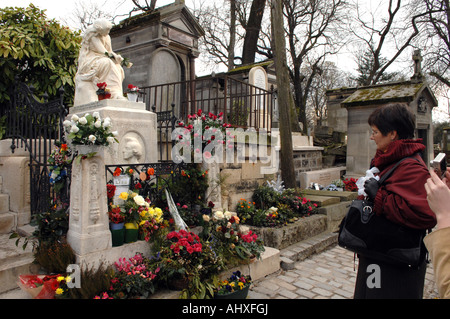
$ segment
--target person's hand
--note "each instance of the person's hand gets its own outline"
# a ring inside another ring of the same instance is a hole
[[[427,193],[427,200],[430,207],[436,215],[437,221],[437,228],[439,229],[447,227],[450,227],[450,184],[450,172],[448,169],[445,176],[442,181],[437,174],[431,168],[430,173],[431,177],[427,181],[424,186]]]
[[[367,195],[368,199],[372,202],[373,202],[376,196],[377,192],[379,188],[379,182],[374,178],[369,178],[371,179],[366,180],[364,184],[364,190]]]

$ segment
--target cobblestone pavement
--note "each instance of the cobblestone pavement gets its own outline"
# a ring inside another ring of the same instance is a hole
[[[302,261],[296,262],[293,270],[280,270],[254,282],[249,293],[249,298],[256,299],[352,299],[357,272],[357,265],[358,259],[354,260],[354,254],[336,245],[320,253],[314,255]],[[426,275],[424,293],[424,299],[432,299],[439,298],[434,280],[432,265],[429,264]]]

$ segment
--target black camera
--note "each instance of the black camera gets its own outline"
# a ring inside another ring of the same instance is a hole
[[[431,166],[432,167],[433,167],[435,171],[441,178],[444,177],[447,167],[447,163],[446,154],[444,153],[440,153],[430,162]]]

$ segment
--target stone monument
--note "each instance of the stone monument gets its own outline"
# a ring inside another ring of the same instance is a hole
[[[149,253],[149,245],[144,240],[118,247],[112,247],[111,233],[109,227],[106,187],[105,165],[121,165],[157,162],[157,147],[156,114],[147,110],[145,104],[141,102],[131,102],[123,97],[122,84],[124,73],[121,63],[123,58],[112,51],[108,33],[111,26],[104,20],[98,20],[86,32],[80,54],[79,67],[75,81],[75,104],[69,111],[68,120],[75,114],[79,117],[96,112],[103,119],[109,118],[112,131],[117,131],[117,138],[119,142],[108,146],[72,145],[72,148],[82,154],[95,152],[95,155],[73,163],[71,186],[69,229],[67,239],[75,253],[79,264],[90,267],[97,267],[101,261],[105,263],[112,263],[123,257],[132,257],[136,252]],[[98,81],[107,83],[112,98],[99,101],[96,93]]]
[[[104,19],[100,19],[95,21],[93,25],[89,26],[84,34],[78,60],[78,69],[75,78],[75,88],[74,106],[90,103],[98,100],[96,92],[98,83],[106,83],[112,99],[124,100],[122,85],[124,78],[124,71],[122,67],[124,60],[122,56],[113,52],[109,32],[112,27],[112,23]]]

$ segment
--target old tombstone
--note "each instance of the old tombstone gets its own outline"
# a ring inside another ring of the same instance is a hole
[[[265,69],[260,66],[255,66],[250,69],[249,74],[249,84],[253,85],[252,92],[252,98],[250,106],[250,110],[254,110],[257,115],[255,118],[255,123],[248,123],[249,126],[257,127],[261,127],[260,123],[269,123],[267,117],[270,116],[268,108],[269,102],[264,99],[269,98],[265,95],[264,95],[262,90],[267,91],[268,89],[268,76]],[[268,126],[267,129],[271,129]]]

